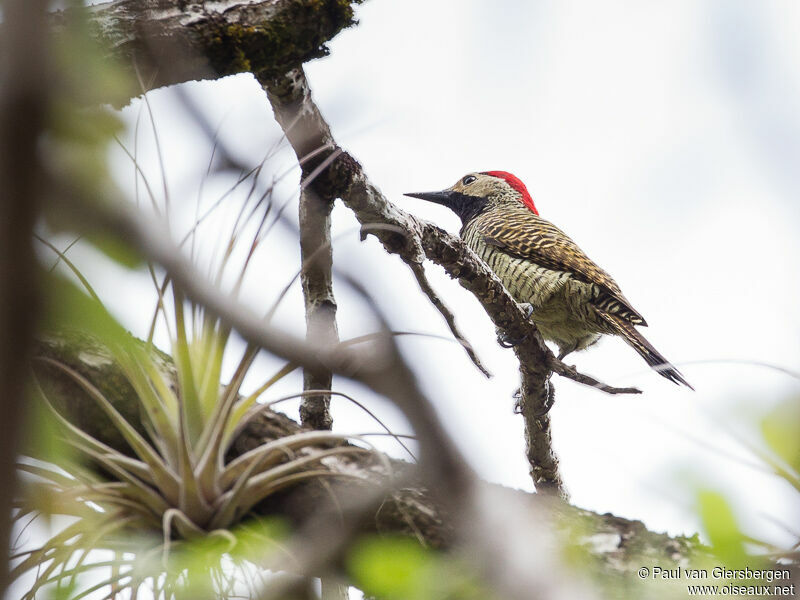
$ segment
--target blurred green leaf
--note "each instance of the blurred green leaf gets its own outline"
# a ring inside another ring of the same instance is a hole
[[[472,599],[489,600],[490,594],[479,586],[462,565],[448,557],[423,548],[414,540],[407,538],[370,538],[358,544],[350,555],[348,566],[357,586],[368,595],[385,600],[465,600]]]
[[[794,469],[796,473],[800,473],[800,403],[795,397],[778,405],[761,420],[761,432],[766,442],[773,452]]]
[[[109,258],[119,264],[130,269],[137,268],[143,264],[143,258],[132,247],[119,238],[110,236],[94,234],[91,234],[85,237],[91,242],[93,246],[99,250]]]
[[[705,489],[698,492],[699,515],[712,547],[712,551],[727,565],[733,568],[745,567],[748,557],[744,546],[745,539],[739,528],[735,515],[728,501],[721,493]]]
[[[26,435],[23,436],[22,443],[20,450],[22,454],[33,457],[39,460],[55,463],[75,460],[74,453],[69,445],[62,440],[62,430],[50,411],[35,393],[29,393],[30,397],[28,404]]]
[[[124,124],[119,115],[105,108],[89,108],[71,103],[66,99],[60,99],[53,102],[51,106],[51,133],[58,139],[75,145],[97,150],[100,144],[104,145],[112,141],[115,135],[121,134],[124,129]],[[105,159],[104,154],[101,158]]]
[[[282,543],[289,539],[292,531],[289,521],[276,515],[268,518],[256,517],[246,520],[235,528],[233,532],[237,540],[236,546],[231,552],[232,557],[238,560],[250,560],[256,557],[262,556],[272,548],[277,552],[284,552]]]
[[[77,190],[91,198],[100,195],[100,191],[109,186],[111,181],[108,169],[108,148],[122,128],[122,123],[118,116],[104,109],[87,109],[64,99],[52,103],[50,118],[50,135],[47,139],[47,149],[56,171]]]
[[[63,583],[59,586],[49,586],[46,591],[48,600],[71,600],[75,595],[78,590],[78,581],[75,579],[70,579],[65,583]]]
[[[431,598],[430,594],[426,593],[427,580],[431,574],[432,558],[418,543],[410,539],[398,538],[384,539],[374,538],[363,542],[356,547],[350,558],[350,568],[364,591],[382,598],[411,600]]]

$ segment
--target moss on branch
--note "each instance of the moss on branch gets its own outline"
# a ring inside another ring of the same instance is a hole
[[[329,54],[325,44],[342,30],[355,24],[354,6],[363,0],[264,0],[260,1],[232,0],[210,4],[197,0],[185,0],[177,9],[173,0],[116,0],[83,9],[73,9],[52,14],[51,21],[55,32],[86,31],[110,61],[129,73],[132,81],[140,81],[146,90],[194,80],[213,79],[244,72],[277,76],[307,61]],[[127,103],[129,96],[103,99],[117,106]],[[134,91],[117,91],[121,96],[140,93],[140,89]]]

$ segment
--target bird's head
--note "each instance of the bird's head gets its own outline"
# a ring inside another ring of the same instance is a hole
[[[524,206],[536,214],[539,214],[529,193],[523,182],[513,174],[503,171],[472,172],[462,177],[452,186],[442,191],[419,193],[405,193],[406,196],[427,200],[446,206],[455,212],[461,219],[465,223],[488,208],[505,203]]]

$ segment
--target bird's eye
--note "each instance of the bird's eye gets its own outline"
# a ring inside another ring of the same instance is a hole
[[[462,180],[462,184],[464,185],[468,185],[472,183],[478,179],[473,175],[466,175]]]

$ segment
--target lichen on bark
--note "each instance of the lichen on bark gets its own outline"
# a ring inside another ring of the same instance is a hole
[[[63,32],[86,17],[85,30],[98,46],[98,52],[130,75],[131,81],[139,81],[143,87],[132,88],[123,93],[136,93],[191,80],[214,79],[238,73],[281,74],[312,59],[327,55],[326,43],[342,30],[355,24],[354,6],[363,0],[230,0],[226,2],[207,3],[200,0],[187,0],[177,11],[173,0],[116,0],[81,9],[54,12],[49,19],[55,32]],[[103,99],[117,106],[125,104],[130,98],[111,97]]]

